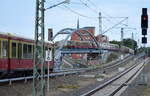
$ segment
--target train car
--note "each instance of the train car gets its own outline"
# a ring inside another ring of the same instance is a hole
[[[33,68],[33,61],[34,45],[34,40],[13,35],[5,33],[0,33],[0,72],[1,74],[16,73],[21,73],[19,74],[24,73],[22,74],[26,73],[31,72]],[[52,71],[53,67],[53,63],[51,60],[50,64],[50,68]],[[47,44],[45,43],[45,45],[49,45]]]
[[[120,51],[127,53],[134,54],[134,50],[128,47],[124,46],[120,46]]]
[[[118,51],[119,49],[119,45],[115,44],[105,43],[99,43],[102,49],[107,50]]]
[[[74,41],[70,40],[69,42],[68,40],[64,46],[64,48],[69,48],[67,49],[76,48],[85,48],[86,50],[86,48],[90,49],[93,48],[97,48],[96,44],[94,42],[86,41]],[[129,48],[124,46],[120,46],[116,44],[104,43],[99,43],[101,42],[98,43],[102,49],[106,50],[117,51],[121,51],[121,52],[134,54],[134,50],[133,50]],[[57,41],[56,46],[60,46],[59,45],[61,42],[60,43],[58,42]]]
[[[67,42],[64,46],[66,48],[70,48],[68,49],[73,48],[86,48],[84,49],[89,48],[97,48],[97,46],[93,43],[95,42],[91,43],[90,41],[70,41],[72,40],[68,41]],[[58,42],[57,44],[59,44]]]

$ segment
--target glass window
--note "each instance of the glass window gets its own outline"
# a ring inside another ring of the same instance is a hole
[[[1,57],[1,49],[2,51],[1,44],[1,39],[0,42],[0,59]]]
[[[17,44],[13,42],[12,45],[12,57],[15,58],[17,57]]]
[[[32,45],[30,45],[24,44],[23,47],[23,58],[30,59],[32,59],[33,55],[32,50]]]
[[[27,44],[24,44],[23,47],[23,58],[28,58],[27,53]]]
[[[2,57],[8,57],[8,41],[3,41],[2,44]]]
[[[28,45],[28,58],[32,58],[32,45]]]
[[[20,42],[18,45],[18,57],[19,59],[22,58],[22,44]]]

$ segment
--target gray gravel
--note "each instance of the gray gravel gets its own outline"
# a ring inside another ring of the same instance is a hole
[[[148,63],[148,64],[144,69],[142,72],[145,72],[147,74],[148,80],[147,85],[141,85],[142,81],[141,83],[141,75],[142,73],[137,77],[127,89],[128,90],[126,90],[120,95],[123,96],[150,96],[148,95],[147,94],[147,89],[150,88],[150,69],[149,71],[150,67],[150,63]]]

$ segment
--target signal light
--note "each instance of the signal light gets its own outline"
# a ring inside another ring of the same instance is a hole
[[[52,41],[51,40],[53,36],[53,29],[48,29],[48,41]]]
[[[147,29],[142,29],[142,35],[147,35]]]
[[[147,43],[147,38],[146,37],[142,37],[142,43]]]
[[[148,15],[142,15],[141,18],[141,27],[144,28],[148,28]]]
[[[148,28],[148,21],[147,8],[143,8],[142,10],[141,21],[141,28]]]

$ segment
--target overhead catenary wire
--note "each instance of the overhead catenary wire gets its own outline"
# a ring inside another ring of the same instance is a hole
[[[79,0],[82,4],[94,12],[94,13],[98,14],[99,12],[96,10],[92,9],[92,8],[88,6],[89,5],[81,0]],[[108,16],[110,17],[102,17],[100,18],[105,18],[106,20],[112,23],[114,23],[109,19],[107,18],[128,18],[126,17],[114,17]],[[97,6],[90,0],[88,0],[91,4],[95,6],[95,7],[97,10]],[[121,22],[122,25],[127,26],[127,24],[122,24]],[[98,18],[98,17],[97,16],[97,18]]]
[[[100,8],[98,8],[94,2],[90,0],[87,0],[88,2],[94,6],[97,10],[101,10],[102,13],[108,17],[101,17],[107,20],[108,22],[113,23],[115,22],[111,22],[113,21],[108,18],[127,18],[125,17],[113,17],[109,15]],[[122,24],[121,22],[122,25],[127,26],[128,26],[128,22],[127,24]],[[116,21],[116,20],[115,19],[115,21]],[[118,21],[117,20],[117,22],[118,22]]]
[[[89,9],[93,11],[93,12],[97,14],[100,13],[96,10],[92,8],[86,3],[81,0],[80,1],[81,3]]]
[[[91,3],[94,7],[95,6],[96,9],[100,9],[105,15],[107,15],[107,17],[100,17],[106,19],[108,22],[113,23],[115,22],[113,22],[109,19],[107,18],[127,18],[125,17],[112,17],[105,13],[104,11],[96,6],[96,4],[94,4],[91,0],[87,0],[89,3],[90,1],[90,5]],[[90,19],[96,19],[99,17],[91,17],[80,13],[76,11],[75,11],[69,7],[65,5],[64,6],[64,7],[73,13],[78,15],[82,17],[84,17]],[[79,0],[81,3],[76,2],[76,4],[82,4],[94,12],[98,14],[99,13],[98,10],[95,10],[92,8],[86,3],[81,0]],[[121,22],[122,25],[127,26],[127,24],[122,24]],[[73,3],[72,1],[71,3]]]
[[[114,28],[118,25],[125,21],[127,18],[126,18],[122,20],[121,21],[110,28],[103,32],[103,34],[104,34],[110,30]]]
[[[64,7],[73,13],[86,18],[91,19],[95,19],[99,17],[91,17],[81,14],[80,13],[75,11],[69,7],[65,5],[64,6]],[[104,30],[103,34],[114,28],[118,25],[120,24],[127,19],[129,18],[127,17],[119,17],[122,18],[126,18],[120,21],[120,22],[109,28],[105,31]],[[112,18],[116,18],[114,17],[109,17]],[[104,18],[106,18],[105,16]],[[103,18],[103,17],[102,16],[102,18]]]
[[[62,5],[71,12],[80,16],[83,17],[90,19],[96,19],[98,17],[92,17],[84,15],[76,11],[75,11],[69,7],[65,5]]]
[[[87,18],[87,19],[97,19],[98,17],[91,17],[91,16],[87,16],[87,15],[82,14],[80,12],[78,12],[71,8],[66,5],[63,5],[63,7],[71,12],[82,17]],[[83,4],[84,6],[88,7],[89,9],[96,13],[99,11],[92,9],[91,7],[89,7],[89,5],[82,1],[82,0],[80,0],[81,4]],[[110,20],[110,19],[107,18],[126,18],[126,17],[112,17],[107,15],[108,17],[101,17],[112,23],[115,23]],[[89,1],[92,5],[95,6],[95,8],[97,8],[97,6],[91,0],[86,0]],[[122,22],[121,23],[119,22],[119,24],[125,25],[125,26],[128,26],[126,24],[122,24]],[[114,28],[113,26],[111,28],[108,28],[108,29],[111,29]],[[102,10],[102,11],[105,15],[106,13]],[[59,6],[60,7],[60,6]],[[118,21],[117,21],[118,22]],[[118,24],[118,23],[117,23]],[[115,24],[116,25],[116,24]]]
[[[86,0],[88,1],[97,9],[98,9],[96,5],[90,0]]]
[[[64,9],[64,8],[75,14],[88,19],[96,19],[98,17],[92,17],[79,13],[81,12],[73,11],[75,10],[65,5],[62,6],[64,7],[58,6],[58,7],[62,9]],[[82,3],[78,2],[70,2],[75,4],[79,4],[84,5]],[[47,7],[46,9],[48,9]],[[57,1],[58,3],[58,0]]]

